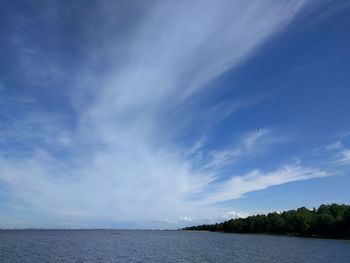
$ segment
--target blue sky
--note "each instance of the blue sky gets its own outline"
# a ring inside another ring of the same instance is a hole
[[[348,1],[209,1],[1,1],[0,9],[0,227],[84,228],[107,227],[136,228],[174,228],[206,222],[215,222],[234,217],[306,206],[310,208],[325,203],[349,203],[350,167],[350,5]]]

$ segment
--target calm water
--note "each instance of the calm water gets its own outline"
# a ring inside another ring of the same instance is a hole
[[[164,231],[139,231],[117,230],[32,230],[18,231],[12,230],[10,231],[0,231],[0,262],[128,262],[270,262],[350,262],[350,242],[346,241],[328,240],[273,236],[228,234],[204,232]]]

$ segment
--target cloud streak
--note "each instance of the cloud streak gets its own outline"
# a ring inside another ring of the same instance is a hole
[[[241,197],[248,193],[268,188],[269,187],[279,185],[286,183],[317,178],[328,176],[329,174],[322,170],[306,168],[299,165],[286,165],[281,168],[275,171],[265,173],[258,170],[254,170],[244,175],[240,176],[234,176],[228,180],[219,183],[218,185],[206,200],[205,202],[210,203],[221,202],[227,200],[236,199]]]
[[[340,156],[335,162],[336,164],[343,165],[349,165],[350,163],[350,149],[342,149],[339,154]]]
[[[68,116],[59,116],[49,113],[27,112],[17,123],[16,127],[9,125],[12,135],[11,140],[28,145],[29,154],[22,156],[2,151],[0,161],[0,179],[18,200],[23,200],[44,213],[51,214],[65,222],[103,219],[129,221],[137,218],[141,221],[162,220],[182,217],[186,222],[190,218],[225,213],[219,208],[206,205],[241,197],[247,193],[280,184],[325,176],[325,172],[299,166],[286,166],[276,171],[264,173],[257,169],[243,176],[232,176],[228,181],[216,182],[222,167],[233,163],[243,156],[254,154],[260,142],[268,137],[268,130],[243,136],[237,147],[231,150],[204,149],[207,141],[203,139],[189,151],[176,143],[176,139],[187,133],[188,119],[171,114],[179,109],[190,114],[194,126],[196,114],[191,115],[190,101],[203,90],[209,87],[212,81],[226,71],[237,67],[256,53],[262,45],[287,26],[302,6],[302,1],[287,2],[257,1],[253,4],[240,1],[175,1],[161,1],[146,11],[138,23],[126,33],[127,37],[118,39],[115,22],[110,13],[117,5],[106,9],[102,1],[97,8],[98,17],[94,17],[104,28],[92,25],[87,32],[102,42],[102,48],[95,47],[87,52],[74,76],[70,76],[63,67],[56,64],[48,68],[36,58],[39,50],[32,50],[21,63],[27,65],[22,73],[34,83],[43,79],[39,76],[69,77],[67,92],[74,116],[74,125],[67,125]],[[210,169],[198,169],[198,164],[194,165],[193,155],[200,150],[212,158],[209,164],[201,163],[202,167],[210,167]],[[21,38],[17,45],[21,47],[20,61],[27,44]],[[35,68],[41,71],[32,75],[32,70],[25,72],[30,66],[31,61],[35,61]],[[99,70],[100,58],[105,58],[106,70]],[[171,119],[172,126],[166,123]]]
[[[219,168],[225,166],[234,164],[238,160],[244,157],[251,156],[256,156],[261,149],[262,148],[262,144],[266,143],[266,139],[269,132],[267,129],[257,129],[256,131],[250,132],[241,138],[238,145],[232,149],[216,150],[209,152],[210,159],[204,168]]]

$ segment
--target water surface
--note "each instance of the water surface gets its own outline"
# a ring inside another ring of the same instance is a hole
[[[7,230],[0,232],[0,262],[128,262],[266,262],[318,262],[350,262],[350,241],[289,237],[242,234],[231,234],[204,232],[178,231],[101,230]]]

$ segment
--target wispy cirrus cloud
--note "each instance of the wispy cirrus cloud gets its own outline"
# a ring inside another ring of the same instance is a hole
[[[343,149],[338,153],[339,154],[337,155],[341,157],[338,157],[338,159],[333,162],[340,165],[349,165],[350,163],[350,149]]]
[[[50,112],[25,111],[14,121],[7,124],[7,134],[14,144],[27,145],[29,155],[17,154],[9,148],[1,151],[0,164],[0,179],[17,199],[24,201],[40,211],[54,216],[63,222],[73,222],[106,219],[120,221],[131,221],[137,218],[142,222],[167,219],[174,220],[182,216],[184,221],[193,217],[202,218],[223,213],[222,208],[207,205],[227,200],[238,198],[250,192],[285,183],[325,176],[325,172],[300,166],[287,166],[272,172],[253,171],[242,176],[232,175],[229,180],[213,183],[220,175],[221,168],[236,161],[245,156],[254,155],[269,138],[269,130],[262,129],[241,137],[232,149],[219,150],[206,148],[205,130],[192,148],[178,144],[175,139],[195,128],[197,114],[193,112],[189,102],[225,71],[236,68],[256,53],[261,46],[285,28],[303,6],[303,1],[286,2],[258,1],[251,3],[232,1],[201,1],[187,2],[160,1],[145,9],[135,23],[124,31],[119,28],[111,10],[118,9],[119,5],[100,1],[92,18],[95,22],[84,31],[87,49],[79,61],[79,67],[66,69],[63,63],[57,63],[56,57],[44,57],[42,47],[36,45],[30,34],[36,28],[27,22],[14,39],[18,53],[19,70],[25,81],[30,78],[30,83],[64,82],[65,102],[73,110],[58,114]],[[235,107],[230,104],[215,110],[215,115],[226,115],[241,108],[242,103]],[[202,167],[211,169],[198,169],[198,158],[195,165],[193,156],[199,151],[210,158],[209,164],[200,159]],[[188,113],[189,119],[174,113],[179,109]],[[42,17],[48,17],[44,7]],[[96,47],[96,38],[102,43]]]
[[[325,146],[324,149],[328,151],[337,150],[341,148],[342,148],[342,143],[339,139],[338,141],[336,141],[332,143]]]
[[[320,148],[321,150],[322,151],[328,155],[330,155],[331,161],[332,164],[339,165],[346,165],[350,164],[350,148],[348,147],[349,141],[349,133],[344,133],[336,136],[337,140]]]
[[[272,186],[280,185],[285,183],[316,178],[328,176],[326,172],[321,170],[309,168],[304,167],[300,165],[285,165],[282,167],[274,171],[265,173],[258,170],[254,170],[244,175],[234,176],[224,182],[220,181],[207,198],[205,202],[210,203],[221,202],[227,200],[236,199],[241,197],[247,193],[260,190],[265,189]]]
[[[243,136],[239,141],[237,145],[227,149],[221,150],[214,150],[208,153],[210,157],[208,162],[205,166],[205,168],[217,168],[233,164],[239,160],[245,157],[250,156],[256,156],[261,150],[262,146],[268,141],[266,139],[269,132],[267,129],[261,129],[259,128],[256,130],[248,133]]]

